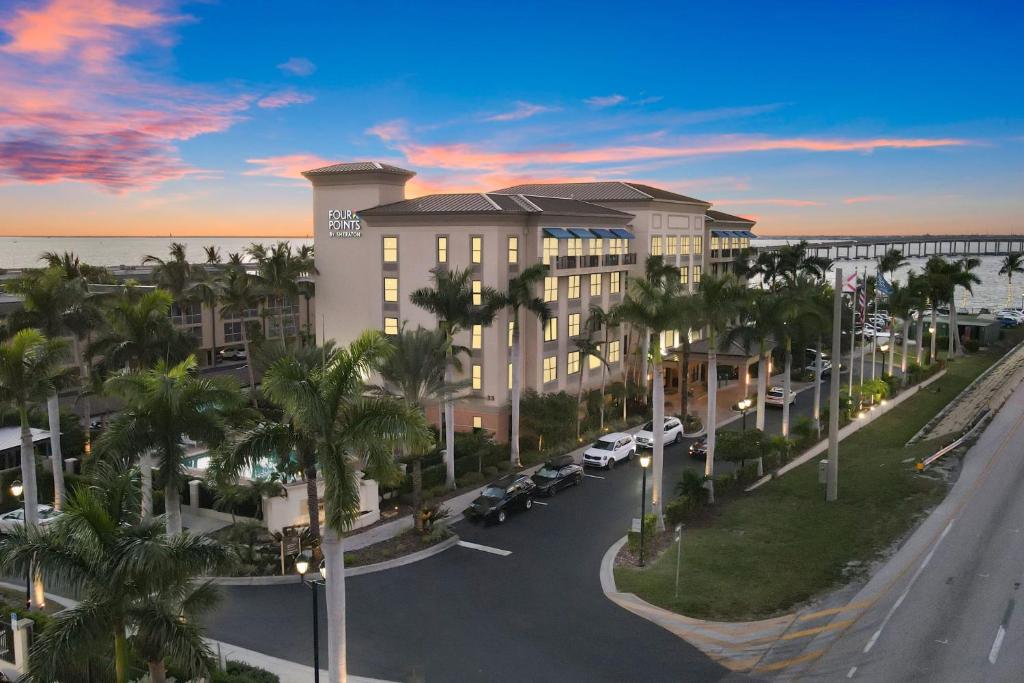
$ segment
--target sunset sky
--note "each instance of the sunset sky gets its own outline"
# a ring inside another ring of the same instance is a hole
[[[1024,232],[1024,57],[1021,45],[1024,11],[1011,2],[927,2],[533,3],[228,1],[187,3],[125,0],[3,1],[0,5],[0,235],[308,235],[311,231],[311,192],[299,171],[338,161],[371,159],[417,170],[409,193],[491,190],[526,181],[612,179],[640,181],[706,199],[721,210],[757,218],[761,235],[946,232]]]

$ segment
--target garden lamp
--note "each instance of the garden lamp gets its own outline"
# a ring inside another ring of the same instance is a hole
[[[10,490],[13,496],[18,497],[22,495],[24,488],[22,483],[20,480],[16,480],[10,485]]]

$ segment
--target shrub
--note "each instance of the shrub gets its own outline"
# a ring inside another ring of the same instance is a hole
[[[701,505],[705,500],[707,495],[707,490],[705,487],[703,475],[692,469],[685,469],[682,474],[682,478],[677,484],[675,490],[680,497],[687,497]]]
[[[481,472],[472,471],[464,474],[456,479],[457,488],[468,488],[478,486],[484,482],[484,476]]]
[[[540,394],[533,390],[528,390],[522,395],[520,412],[521,422],[521,434],[523,439],[536,441],[536,451],[541,451],[547,446],[574,440],[577,410],[576,398],[564,391],[556,393]]]
[[[665,505],[665,517],[668,524],[674,526],[684,522],[697,510],[701,507],[702,501],[685,495],[674,499]]]
[[[431,533],[437,526],[444,526],[441,522],[449,516],[450,512],[448,508],[439,504],[432,504],[434,505],[425,506],[421,511],[424,532]]]
[[[224,671],[213,671],[210,683],[280,683],[280,678],[276,675],[261,668],[237,661],[228,660]]]
[[[703,429],[703,424],[701,419],[697,415],[691,414],[687,414],[683,419],[684,432],[692,434],[698,432]]]
[[[502,473],[506,473],[512,469],[512,463],[508,460],[498,461],[495,466],[498,472]]]
[[[447,488],[442,484],[431,487],[427,490],[425,486],[426,496],[429,498],[439,498],[444,496],[447,492]]]
[[[791,432],[795,437],[797,448],[801,450],[805,449],[812,445],[817,439],[817,426],[813,418],[807,416],[803,416],[796,419],[792,426]]]
[[[967,339],[963,341],[963,347],[967,352],[974,353],[978,352],[980,348],[980,342],[976,339]]]
[[[737,482],[736,475],[733,473],[729,473],[725,474],[719,475],[714,478],[714,483],[716,495],[728,493],[734,488]]]
[[[647,514],[644,518],[644,524],[643,535],[645,546],[649,547],[650,542],[654,535],[656,530],[656,516],[653,514]],[[640,532],[629,531],[627,543],[631,553],[638,553],[640,542]]]
[[[498,471],[498,467],[491,465],[483,468],[483,475],[485,479],[492,479],[497,475]]]

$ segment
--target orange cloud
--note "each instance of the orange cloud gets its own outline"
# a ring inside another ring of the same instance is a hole
[[[285,107],[296,104],[303,104],[311,102],[315,99],[312,95],[291,90],[287,90],[269,95],[262,98],[257,101],[257,105],[261,108],[266,108],[273,109]]]
[[[368,134],[377,137],[384,142],[390,142],[407,140],[409,137],[408,127],[407,123],[402,119],[383,122],[375,125],[365,131]]]
[[[756,205],[780,206],[793,207],[805,207],[824,206],[823,202],[811,200],[806,200],[786,198],[742,198],[738,199],[718,199],[714,200],[714,205],[728,205],[732,206],[749,205]]]
[[[333,164],[337,162],[316,155],[299,153],[301,154],[282,155],[260,158],[247,159],[246,163],[256,166],[242,173],[247,176],[261,176],[294,179],[302,179],[301,172]]]
[[[850,205],[864,203],[871,203],[891,200],[895,198],[893,195],[864,195],[862,196],[858,196],[846,198],[842,200],[844,204]]]

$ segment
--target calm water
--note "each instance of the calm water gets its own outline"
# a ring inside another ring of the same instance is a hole
[[[981,257],[981,265],[973,272],[982,280],[981,284],[973,286],[973,293],[967,293],[958,287],[956,297],[956,304],[959,310],[977,311],[982,308],[987,308],[993,311],[1003,307],[1006,302],[1007,290],[1006,277],[998,274],[1002,257],[998,256]],[[861,273],[866,266],[869,275],[874,274],[876,263],[872,260],[862,259],[858,260],[840,260],[835,262],[835,267],[842,267],[844,274],[850,274],[855,269]],[[905,282],[907,271],[913,269],[920,274],[928,258],[908,258],[909,265],[897,271],[893,280]],[[1014,307],[1022,307],[1021,295],[1024,291],[1024,276],[1018,275],[1014,283]],[[753,246],[765,246],[797,241],[787,240],[758,239],[752,242]]]
[[[91,264],[104,266],[139,265],[145,256],[152,255],[166,258],[171,241],[185,243],[188,259],[196,263],[205,261],[204,246],[218,245],[224,260],[229,252],[241,252],[253,242],[269,245],[279,240],[288,240],[296,247],[303,244],[312,244],[312,238],[267,237],[249,238],[225,237],[184,237],[178,238],[156,237],[0,237],[0,268],[9,269],[37,266],[39,257],[44,252],[53,251],[57,252],[72,251],[83,261]]]

